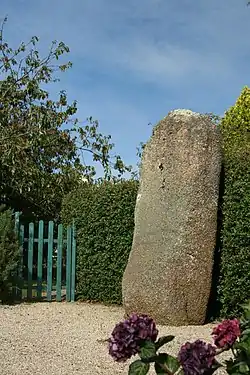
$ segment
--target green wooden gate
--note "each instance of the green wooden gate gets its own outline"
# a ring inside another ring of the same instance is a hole
[[[21,213],[17,212],[15,215],[15,229],[19,239],[21,255],[21,264],[18,273],[18,284],[16,287],[16,293],[20,300],[24,298],[29,301],[34,299],[51,301],[55,298],[56,301],[62,301],[65,296],[66,301],[75,301],[75,279],[76,257],[76,249],[75,228],[73,224],[65,229],[62,224],[56,225],[53,221],[45,222],[41,220],[37,223],[31,222],[26,225],[22,224],[20,219]]]

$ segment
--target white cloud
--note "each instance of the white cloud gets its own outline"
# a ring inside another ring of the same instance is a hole
[[[250,56],[250,8],[247,8],[244,0],[217,0],[203,1],[183,0],[85,0],[63,1],[1,0],[1,15],[9,14],[6,32],[8,41],[15,44],[28,39],[34,34],[42,37],[39,47],[45,54],[52,39],[63,40],[71,49],[70,60],[74,63],[72,71],[63,77],[60,88],[65,88],[72,99],[77,99],[79,104],[79,117],[83,119],[89,114],[100,120],[101,128],[105,134],[111,134],[122,155],[126,154],[128,162],[134,158],[136,145],[142,140],[147,139],[151,129],[146,124],[166,115],[169,110],[180,107],[186,107],[195,110],[223,112],[228,104],[233,104],[242,86],[248,83],[250,76],[248,63]],[[133,99],[129,96],[133,90]]]
[[[106,64],[111,63],[118,68],[129,71],[140,79],[149,82],[153,82],[160,85],[169,86],[181,83],[185,84],[188,80],[207,79],[208,75],[210,76],[210,83],[218,74],[222,77],[229,77],[232,72],[229,65],[225,61],[218,53],[204,53],[186,48],[164,43],[154,43],[149,40],[135,40],[123,44],[122,48],[118,49],[117,44],[110,44],[102,49],[103,55],[105,48],[106,53],[102,58],[102,62]],[[98,53],[97,58],[102,55]]]
[[[15,12],[14,4],[5,0],[10,10],[10,17],[11,29],[15,26],[11,32],[15,37],[36,33],[42,36],[42,45],[46,47],[51,39],[61,39],[70,45],[72,52],[72,59],[91,59],[100,65],[101,69],[109,67],[130,73],[141,82],[152,82],[158,85],[184,84],[194,80],[203,80],[212,85],[219,78],[225,80],[238,75],[236,64],[246,51],[250,26],[244,22],[249,17],[250,22],[250,10],[246,16],[248,9],[235,0],[216,0],[194,4],[188,0],[172,1],[153,0],[135,1],[129,0],[125,2],[114,0],[87,0],[83,2],[75,0],[73,4],[56,0],[50,2],[46,0],[42,2],[19,1],[20,11],[24,13]]]

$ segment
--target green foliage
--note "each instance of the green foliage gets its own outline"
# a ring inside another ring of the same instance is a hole
[[[62,219],[65,224],[69,224],[75,219],[77,235],[76,291],[79,299],[121,304],[122,300],[121,284],[123,275],[131,248],[134,228],[134,212],[138,186],[138,181],[121,181],[113,183],[109,182],[104,182],[100,184],[85,184],[84,187],[70,194],[63,200],[62,211]]]
[[[223,141],[225,176],[225,188],[223,200],[223,215],[222,238],[221,263],[221,278],[219,288],[220,301],[222,304],[222,315],[230,317],[237,315],[242,311],[240,305],[246,301],[249,297],[250,285],[250,89],[245,87],[242,92],[235,105],[228,110],[220,125]]]
[[[152,319],[144,315],[131,314],[132,325],[127,318],[127,320],[116,325],[111,336],[107,341],[109,342],[109,353],[115,361],[124,362],[137,354],[140,358],[129,364],[128,375],[145,375],[149,373],[151,364],[154,364],[154,369],[156,374],[180,375],[189,374],[216,374],[218,369],[223,369],[227,373],[231,375],[250,374],[250,300],[248,304],[242,305],[243,314],[241,319],[225,320],[215,327],[211,333],[214,342],[212,345],[203,341],[199,338],[192,342],[187,342],[181,345],[178,356],[174,357],[162,351],[159,353],[159,348],[172,341],[175,337],[171,335],[159,338],[156,343],[156,338],[147,339],[143,338],[147,334],[148,327],[152,333],[152,325],[158,334],[158,331],[153,320],[150,325],[145,325],[145,320]],[[226,359],[224,363],[220,363],[215,357],[230,350],[232,358]],[[140,320],[143,315],[144,325]]]
[[[241,331],[241,335],[239,341],[235,343],[233,347],[234,357],[226,361],[226,367],[228,373],[233,375],[240,374],[250,374],[250,300],[247,305],[242,305],[243,315],[241,318],[241,325],[240,323]]]
[[[3,205],[0,209],[0,300],[4,301],[8,299],[9,295],[9,288],[11,284],[15,279],[15,275],[19,262],[20,257],[18,240],[17,239],[14,230],[14,222],[12,216],[12,212],[9,210],[4,210]]]
[[[22,42],[15,50],[9,46],[4,37],[4,26],[7,20],[5,18],[0,33],[0,136],[0,165],[1,177],[0,195],[1,201],[18,211],[26,211],[35,213],[41,218],[55,218],[60,210],[62,197],[72,189],[80,184],[83,176],[90,180],[95,178],[95,169],[93,165],[87,165],[81,162],[87,153],[91,155],[93,163],[100,163],[103,167],[105,179],[111,178],[113,169],[120,174],[126,171],[130,171],[130,167],[126,167],[119,156],[111,156],[110,153],[114,146],[109,135],[105,136],[99,132],[98,122],[89,117],[83,126],[75,116],[77,111],[77,102],[69,103],[66,92],[62,90],[59,94],[57,100],[53,100],[46,89],[48,85],[60,80],[54,75],[58,72],[64,72],[72,66],[71,62],[58,63],[69,51],[69,47],[62,42],[53,41],[47,56],[42,57],[39,53],[38,43],[39,39],[35,36],[27,43]]]

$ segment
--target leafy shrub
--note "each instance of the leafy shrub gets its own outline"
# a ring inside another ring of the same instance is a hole
[[[221,264],[221,275],[219,289],[219,298],[222,305],[221,315],[230,317],[237,316],[242,312],[240,305],[246,301],[249,297],[250,289],[250,89],[245,87],[242,92],[235,105],[228,110],[220,125],[221,129],[223,144],[225,176],[225,187],[223,201],[223,210]]]
[[[11,297],[9,292],[11,284],[15,281],[15,277],[19,262],[20,257],[19,250],[19,245],[14,230],[14,223],[11,210],[5,210],[4,207],[0,207],[0,299],[3,302],[7,302]]]
[[[76,265],[76,293],[79,299],[121,304],[122,300],[122,277],[126,266],[132,243],[134,226],[134,212],[138,186],[138,181],[122,181],[114,183],[104,182],[100,184],[92,185],[85,184],[82,189],[71,193],[64,198],[62,209],[62,219],[65,224],[70,224],[75,218],[77,244]]]

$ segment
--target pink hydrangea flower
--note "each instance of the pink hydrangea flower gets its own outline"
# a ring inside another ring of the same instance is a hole
[[[224,320],[223,322],[213,329],[212,333],[215,345],[220,349],[233,347],[232,346],[240,335],[240,323],[238,319],[235,319],[231,320]]]

